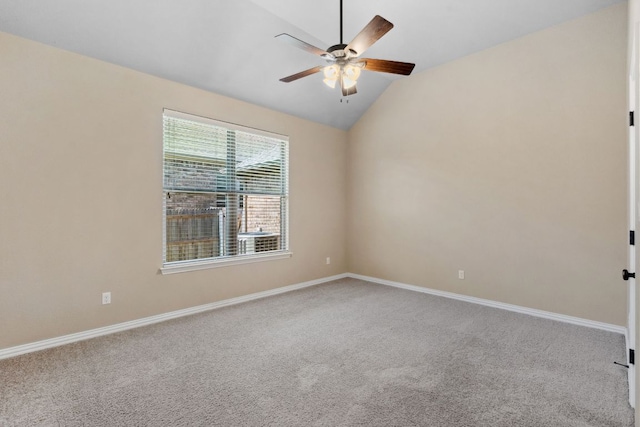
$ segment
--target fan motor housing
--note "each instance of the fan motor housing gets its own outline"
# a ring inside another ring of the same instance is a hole
[[[331,54],[336,58],[344,58],[348,55],[346,54],[349,53],[349,56],[354,56],[358,53],[352,50],[347,51],[344,49],[348,46],[345,44],[337,44],[332,46],[327,49],[327,52]]]

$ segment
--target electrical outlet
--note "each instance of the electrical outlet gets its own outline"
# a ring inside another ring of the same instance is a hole
[[[326,263],[328,266],[331,262],[331,261],[330,257],[326,257]]]
[[[458,278],[462,280],[463,279],[465,278],[465,274],[464,270],[459,270],[458,273]]]
[[[102,304],[110,304],[111,302],[111,293],[109,292],[105,292],[103,293],[102,294]]]

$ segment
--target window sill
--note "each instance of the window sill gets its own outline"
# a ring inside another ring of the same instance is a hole
[[[164,275],[208,269],[215,268],[252,263],[268,261],[290,258],[292,256],[292,252],[287,251],[262,255],[257,255],[237,256],[229,258],[219,259],[212,259],[200,261],[185,261],[172,263],[164,265],[160,270],[161,274]]]

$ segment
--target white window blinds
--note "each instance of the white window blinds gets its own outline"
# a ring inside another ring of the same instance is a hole
[[[288,182],[288,139],[282,136],[177,112],[165,110],[163,135],[164,157],[164,264],[183,263],[196,260],[238,257],[255,257],[264,253],[288,250],[287,222]]]

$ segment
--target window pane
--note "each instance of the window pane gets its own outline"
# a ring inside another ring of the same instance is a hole
[[[236,139],[236,151],[239,163],[237,166],[237,176],[244,183],[245,191],[250,193],[269,194],[284,194],[285,190],[283,187],[282,171],[285,158],[283,151],[283,146],[282,141],[257,135],[249,134],[245,132],[237,132]]]
[[[165,200],[166,236],[166,262],[170,262],[217,257],[220,253],[220,227],[224,209],[217,207],[218,196],[214,194],[168,193]]]
[[[282,222],[283,211],[284,213],[286,198],[275,196],[265,196],[247,195],[243,197],[244,199],[244,206],[242,210],[242,218],[240,224],[240,232],[238,233],[239,249],[240,254],[248,254],[261,252],[276,251],[284,248],[282,243],[286,241],[283,231]]]

